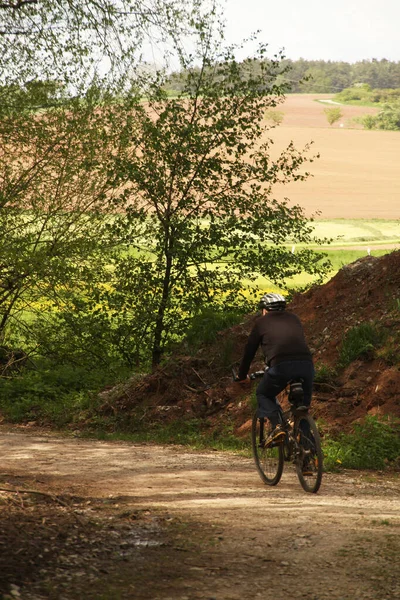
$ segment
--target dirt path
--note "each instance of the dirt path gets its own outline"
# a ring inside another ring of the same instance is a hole
[[[82,440],[0,427],[0,484],[1,488],[36,489],[51,495],[0,492],[0,569],[3,598],[75,600],[86,599],[195,600],[300,599],[315,600],[400,599],[400,480],[398,476],[355,472],[338,475],[325,475],[320,493],[316,496],[303,493],[293,472],[287,471],[277,488],[268,488],[260,482],[250,459],[217,452],[190,452],[182,448]]]

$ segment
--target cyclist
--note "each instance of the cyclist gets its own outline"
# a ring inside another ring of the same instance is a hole
[[[256,391],[259,418],[269,418],[273,429],[265,442],[267,443],[284,441],[285,433],[281,425],[281,408],[276,396],[285,388],[290,380],[299,378],[303,379],[304,399],[303,405],[310,406],[314,374],[314,368],[311,353],[306,342],[302,325],[300,319],[293,313],[286,311],[286,300],[284,296],[274,293],[268,293],[262,296],[258,307],[262,312],[262,316],[257,319],[249,336],[240,365],[237,380],[240,384],[250,381],[248,375],[249,367],[260,344],[268,367]]]

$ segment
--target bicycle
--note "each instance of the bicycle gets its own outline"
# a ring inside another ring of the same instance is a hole
[[[288,393],[289,409],[282,412],[282,420],[281,424],[285,432],[285,437],[283,441],[268,443],[266,441],[272,428],[268,419],[258,417],[256,412],[252,421],[252,449],[256,467],[262,481],[267,485],[274,486],[278,484],[282,476],[285,462],[292,462],[295,466],[296,472],[301,485],[306,492],[315,493],[319,490],[322,481],[323,463],[323,457],[319,432],[313,417],[308,413],[308,407],[303,405],[304,393],[301,379],[293,379],[287,384]],[[263,376],[265,371],[259,371],[249,374],[252,380]]]

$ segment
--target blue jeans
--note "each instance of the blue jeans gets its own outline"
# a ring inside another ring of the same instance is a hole
[[[280,416],[282,411],[276,396],[285,388],[290,380],[300,378],[304,380],[303,386],[304,394],[304,405],[309,406],[311,402],[313,382],[314,378],[314,367],[311,360],[289,360],[277,364],[269,368],[265,373],[256,391],[258,410],[258,417],[267,417],[275,427],[281,420]]]

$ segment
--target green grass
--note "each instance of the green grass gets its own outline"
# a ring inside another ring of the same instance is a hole
[[[331,262],[332,268],[325,280],[326,282],[337,273],[342,267],[368,255],[368,248],[374,247],[369,253],[374,257],[379,257],[391,252],[396,248],[384,248],[385,245],[392,245],[400,249],[400,220],[364,219],[337,219],[327,220],[326,219],[313,221],[313,234],[320,239],[331,239],[331,243],[318,246],[301,244],[295,246],[294,251],[307,247],[311,247],[317,251],[325,253]],[[259,277],[252,284],[252,288],[271,291],[285,291],[285,289],[301,289],[313,283],[314,278],[306,274],[300,274],[286,280],[285,288],[275,286],[263,277]],[[288,249],[292,249],[292,244],[287,244]]]
[[[314,379],[316,383],[325,383],[329,384],[333,382],[337,374],[334,368],[321,362],[316,365],[315,369],[315,375]]]
[[[233,423],[228,421],[223,425],[211,428],[210,423],[205,420],[192,418],[188,420],[178,420],[168,423],[143,425],[138,418],[132,423],[131,427],[124,421],[122,431],[111,431],[107,429],[117,426],[114,420],[100,423],[91,431],[82,431],[82,436],[104,440],[127,441],[135,443],[146,442],[161,444],[176,444],[186,446],[196,450],[212,450],[236,452],[247,456],[251,456],[251,448],[250,439],[245,439],[235,436],[233,432],[234,428]]]
[[[345,368],[355,360],[361,357],[365,359],[372,359],[375,354],[375,350],[380,347],[384,339],[384,334],[382,330],[377,327],[374,323],[363,323],[358,326],[353,327],[348,330],[343,338],[339,353],[338,367]]]
[[[400,245],[400,220],[364,219],[338,219],[328,220],[323,219],[314,221],[313,226],[314,234],[321,238],[333,238],[332,242],[329,246],[363,245],[368,246],[369,244],[374,245],[392,243],[397,243]]]
[[[379,419],[368,415],[363,422],[355,424],[353,433],[340,435],[336,440],[328,438],[324,440],[325,470],[334,470],[339,468],[358,469],[372,469],[381,470],[391,465],[400,468],[400,423],[398,419],[388,417]]]

